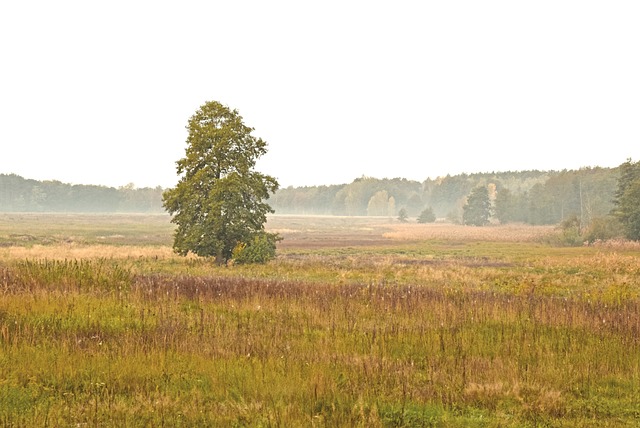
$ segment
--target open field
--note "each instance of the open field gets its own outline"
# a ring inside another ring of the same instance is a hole
[[[527,427],[542,426],[639,427],[640,423],[640,251],[635,245],[565,248],[543,245],[541,238],[554,229],[523,226],[475,228],[447,225],[400,224],[387,218],[271,217],[267,227],[284,235],[277,259],[266,265],[218,267],[207,260],[177,257],[170,249],[172,228],[167,216],[117,215],[0,214],[0,422],[5,426],[389,426]]]

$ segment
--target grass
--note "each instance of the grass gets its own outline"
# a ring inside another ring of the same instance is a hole
[[[18,243],[0,249],[0,415],[0,423],[9,426],[383,426],[409,427],[636,426],[640,423],[640,266],[635,247],[555,248],[539,244],[533,236],[525,240],[471,236],[438,230],[435,237],[415,239],[415,234],[387,237],[397,226],[382,219],[272,218],[269,225],[286,236],[277,259],[264,266],[217,267],[203,259],[175,257],[166,247],[143,237],[160,235],[167,225],[150,223],[136,224],[138,216],[118,216],[119,221],[90,215],[84,233],[71,225],[76,242]],[[29,219],[5,225],[0,235],[25,234],[41,237],[67,235],[63,218],[41,216],[34,226]],[[106,233],[121,235],[119,222],[140,245],[103,243],[94,238],[89,223]]]
[[[0,247],[30,247],[40,245],[59,245],[66,246],[96,244],[107,244],[116,246],[131,245],[137,246],[156,245],[171,245],[173,226],[169,221],[169,216],[162,214],[111,214],[107,215],[95,214],[24,213],[0,213]]]

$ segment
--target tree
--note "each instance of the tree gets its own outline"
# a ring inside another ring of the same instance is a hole
[[[416,192],[412,192],[407,201],[406,206],[409,216],[417,216],[420,212],[421,208],[423,208],[423,202],[420,196]]]
[[[232,110],[218,102],[210,101],[201,106],[189,120],[187,127],[188,132],[186,156],[176,162],[179,181],[175,188],[169,189],[163,194],[163,205],[172,216],[172,220],[177,226],[174,236],[174,250],[184,256],[190,252],[203,257],[215,257],[218,263],[227,262],[232,256],[233,250],[240,244],[249,247],[255,242],[264,243],[264,238],[275,250],[275,243],[279,239],[277,235],[265,232],[266,214],[274,212],[265,201],[279,187],[276,179],[253,170],[258,158],[266,153],[266,142],[250,134],[254,129],[246,126],[237,110]]]
[[[367,208],[367,215],[372,216],[383,216],[388,213],[389,197],[387,191],[382,190],[375,193],[369,200]]]
[[[396,211],[396,202],[394,197],[392,196],[390,196],[388,201],[388,205],[387,210],[389,216],[391,216],[395,215]]]
[[[614,216],[618,219],[623,226],[626,238],[634,240],[640,240],[640,161],[634,163],[629,159],[620,166],[620,175],[618,181],[618,187],[615,196],[614,202],[615,206],[612,212]]]
[[[489,219],[491,215],[491,203],[487,187],[483,186],[480,186],[473,189],[468,197],[467,202],[463,207],[463,223],[467,225],[483,226],[489,223]]]
[[[408,220],[408,215],[407,211],[404,207],[400,209],[398,215],[398,220],[402,223],[406,223]]]
[[[428,207],[422,211],[419,216],[417,220],[418,223],[432,223],[436,221],[436,217],[434,212],[432,208]]]
[[[515,218],[514,212],[517,208],[515,206],[514,202],[515,198],[509,189],[504,189],[499,190],[496,195],[495,204],[495,213],[498,220],[503,224],[511,222]]]

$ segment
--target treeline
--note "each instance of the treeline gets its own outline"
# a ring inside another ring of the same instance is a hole
[[[371,215],[396,217],[403,208],[409,217],[417,217],[424,209],[431,209],[437,217],[458,223],[462,220],[463,208],[472,190],[480,186],[487,186],[494,207],[493,219],[502,223],[519,222],[534,224],[557,224],[573,216],[578,216],[585,221],[609,214],[612,208],[620,169],[595,167],[569,171],[535,171],[463,174],[430,179],[420,182],[400,178],[384,179],[361,177],[346,185],[281,188],[268,202],[279,214],[309,214],[361,216]]]
[[[162,205],[162,188],[137,188],[132,184],[117,188],[93,185],[75,185],[63,183],[59,181],[40,181],[29,179],[13,174],[0,174],[0,211],[5,212],[136,212],[143,213],[164,212]]]
[[[327,186],[289,187],[278,190],[268,201],[277,214],[337,215],[356,216],[383,216],[396,217],[403,208],[410,219],[418,217],[423,210],[429,209],[439,218],[454,222],[462,222],[464,205],[473,189],[482,186],[487,187],[493,205],[492,220],[503,223],[520,222],[535,224],[557,224],[575,215],[587,224],[591,219],[609,214],[613,207],[620,169],[595,167],[568,171],[534,171],[464,174],[428,179],[422,182],[402,178],[384,179],[361,177],[348,184]],[[162,203],[163,188],[135,188],[132,184],[118,188],[93,185],[73,185],[55,181],[41,181],[26,179],[14,174],[0,174],[0,211],[65,212],[165,212]]]

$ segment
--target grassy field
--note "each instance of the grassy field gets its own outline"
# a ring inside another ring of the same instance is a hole
[[[217,267],[207,260],[173,255],[170,247],[172,226],[165,215],[113,215],[0,214],[0,423],[4,426],[195,426],[527,427],[548,426],[603,427],[640,427],[640,249],[631,243],[566,249],[542,244],[553,228],[520,226],[476,228],[441,224],[401,224],[385,218],[312,217],[270,217],[268,228],[283,235],[277,259],[266,265]]]

